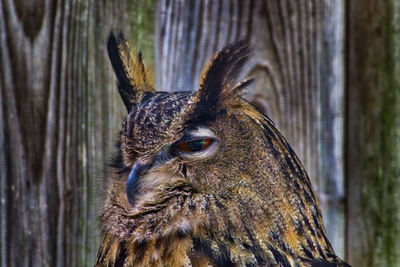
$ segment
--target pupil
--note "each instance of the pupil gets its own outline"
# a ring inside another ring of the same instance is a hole
[[[205,142],[203,141],[205,140],[197,140],[195,141],[187,142],[187,146],[190,150],[194,152],[201,151],[203,148]]]

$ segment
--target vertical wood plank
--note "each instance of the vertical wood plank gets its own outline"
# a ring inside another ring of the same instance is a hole
[[[390,1],[351,1],[348,5],[348,13],[349,27],[348,40],[349,46],[348,50],[347,117],[347,195],[348,201],[347,215],[348,219],[347,242],[347,256],[350,263],[354,266],[400,266],[400,260],[400,127],[400,0]]]
[[[343,116],[344,72],[343,68],[344,24],[344,0],[324,1],[294,1],[290,0],[264,1],[259,0],[241,1],[211,1],[203,0],[190,2],[184,11],[191,15],[177,18],[180,1],[158,1],[156,19],[156,48],[157,84],[158,90],[196,90],[202,65],[214,52],[230,42],[243,38],[248,38],[254,49],[254,57],[247,72],[257,78],[256,84],[247,97],[275,121],[306,167],[319,198],[328,235],[338,255],[344,256],[344,217]],[[178,42],[174,41],[179,34],[183,23],[186,33]]]
[[[89,0],[85,1],[67,0],[63,1],[43,0],[32,1],[10,0],[0,0],[0,188],[0,246],[1,266],[83,266],[92,265],[98,248],[97,216],[107,182],[106,166],[112,154],[112,144],[125,110],[116,90],[115,81],[106,52],[106,39],[111,29],[124,31],[138,47],[147,50],[152,60],[153,17],[152,13],[154,1],[132,1]]]

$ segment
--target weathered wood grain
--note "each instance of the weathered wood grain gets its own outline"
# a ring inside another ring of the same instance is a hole
[[[354,266],[400,266],[400,129],[400,1],[357,1],[349,1],[348,19],[349,23],[347,71],[348,75],[347,88],[347,128],[346,132],[347,170],[347,234],[348,260]]]
[[[136,44],[143,45],[152,55],[153,17],[148,15],[152,13],[154,1],[67,1],[41,0],[33,1],[11,0],[0,0],[0,186],[0,248],[0,266],[84,266],[93,264],[98,246],[97,234],[98,230],[97,217],[107,178],[104,167],[111,156],[113,142],[124,112],[124,108],[116,91],[115,81],[106,53],[105,47],[107,35],[111,29],[122,30],[127,34],[140,39]]]
[[[344,198],[343,127],[344,63],[343,49],[344,45],[344,4],[343,0],[327,1],[295,1],[289,0],[263,1],[259,0],[243,1],[173,1],[159,0],[156,16],[156,49],[157,85],[159,90],[195,90],[203,64],[214,52],[230,42],[243,38],[249,39],[254,49],[254,57],[247,72],[257,78],[256,84],[247,97],[275,121],[304,164],[318,194],[328,235],[338,255],[344,256]]]

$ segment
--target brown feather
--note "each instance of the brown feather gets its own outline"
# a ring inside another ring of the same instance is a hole
[[[123,101],[129,112],[132,106],[132,104],[138,100],[140,96],[147,92],[155,92],[151,73],[145,66],[143,62],[141,52],[135,53],[135,56],[132,55],[130,48],[122,33],[120,33],[117,37],[111,32],[108,38],[107,47],[110,60],[117,78],[119,92]]]

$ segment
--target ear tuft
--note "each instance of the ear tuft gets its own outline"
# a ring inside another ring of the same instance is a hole
[[[199,88],[194,99],[197,107],[197,112],[200,111],[210,113],[215,112],[224,107],[224,106],[229,99],[237,95],[242,89],[250,84],[253,80],[249,78],[238,82],[238,77],[241,73],[245,64],[247,63],[251,55],[251,50],[247,41],[245,40],[241,40],[224,47],[221,51],[217,52],[211,60],[203,68],[200,80]]]
[[[140,51],[136,56],[132,56],[129,46],[122,33],[119,33],[117,38],[112,31],[108,37],[107,46],[108,54],[117,79],[118,90],[125,105],[128,111],[130,111],[134,102],[136,102],[143,93],[148,92],[153,92],[154,90],[153,83],[151,79],[152,77],[146,69]]]

